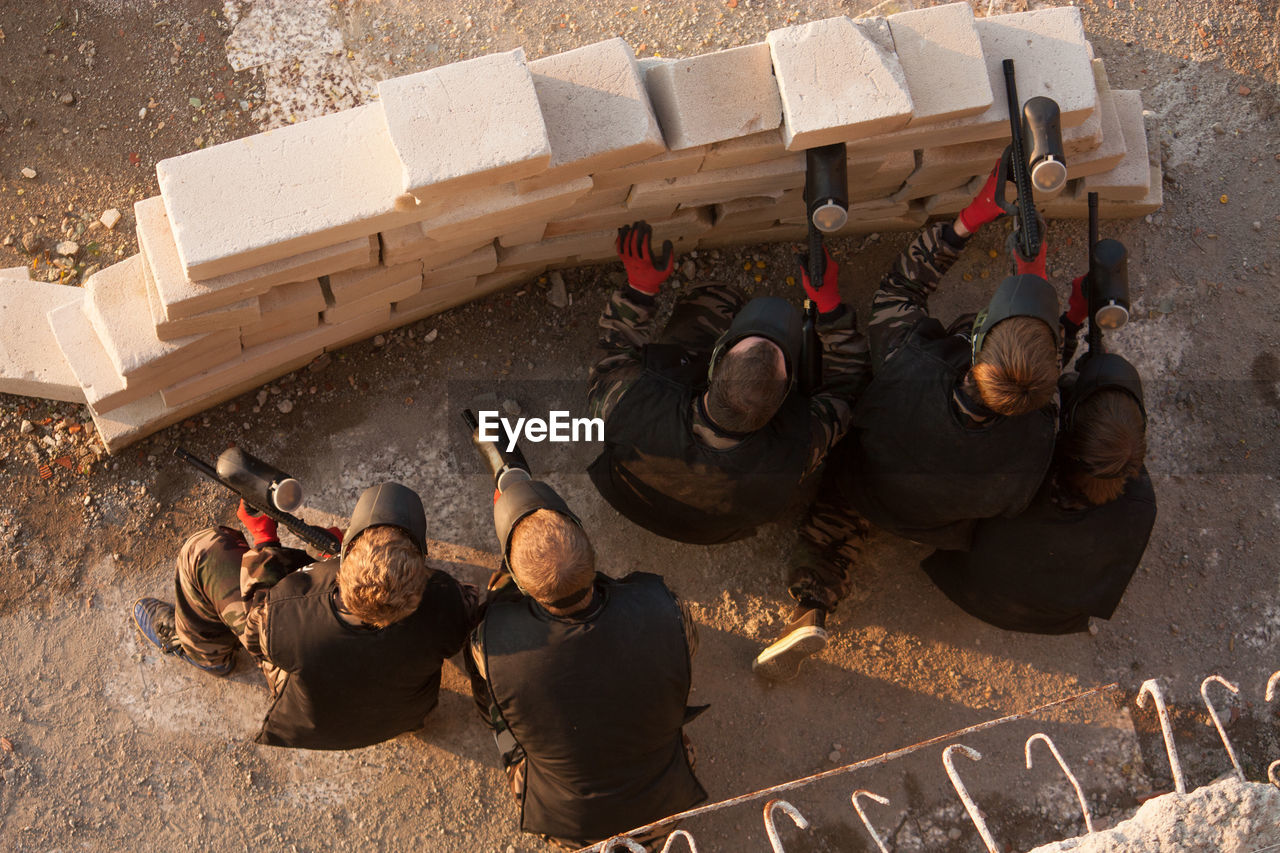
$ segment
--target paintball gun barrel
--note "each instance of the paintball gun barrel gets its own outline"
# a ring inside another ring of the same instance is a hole
[[[1101,352],[1101,331],[1119,329],[1128,322],[1130,304],[1127,271],[1127,249],[1121,242],[1109,238],[1099,240],[1098,235],[1098,194],[1088,193],[1089,217],[1089,249],[1087,287],[1089,326],[1088,340],[1091,352]]]
[[[522,452],[516,444],[510,441],[510,436],[500,419],[494,426],[497,437],[495,441],[484,440],[480,435],[480,424],[473,411],[468,408],[463,410],[462,414],[470,429],[472,442],[482,457],[493,478],[495,488],[501,493],[511,483],[531,479],[530,467]],[[503,448],[512,447],[510,451]]]
[[[836,143],[806,150],[806,179],[804,192],[807,214],[808,248],[807,270],[810,283],[816,288],[822,286],[825,263],[825,250],[823,234],[838,230],[847,223],[848,214],[847,146],[843,143]],[[816,392],[822,384],[822,352],[817,330],[817,306],[807,298],[804,303],[803,330],[799,386],[806,395]]]
[[[218,456],[216,466],[211,466],[181,447],[175,447],[174,455],[193,467],[201,474],[238,495],[256,514],[261,513],[287,528],[306,544],[325,554],[340,554],[341,542],[326,529],[306,523],[291,513],[302,505],[303,492],[299,482],[282,471],[233,445]]]
[[[1061,131],[1060,108],[1052,99],[1041,96],[1030,98],[1025,105],[1020,104],[1017,93],[1013,59],[1004,59],[1003,64],[1010,125],[1011,143],[1005,154],[1007,172],[1016,187],[1018,199],[1015,213],[1017,220],[1017,249],[1024,259],[1031,260],[1038,256],[1042,239],[1035,203],[1035,191],[1046,197],[1053,197],[1065,186],[1067,174]]]

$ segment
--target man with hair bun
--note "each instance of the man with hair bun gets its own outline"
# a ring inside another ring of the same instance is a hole
[[[696,634],[689,612],[657,575],[637,571],[616,580],[596,570],[594,550],[577,517],[547,483],[531,480],[525,469],[513,468],[498,476],[494,518],[504,564],[491,581],[482,619],[467,647],[466,660],[477,709],[493,733],[520,812],[520,828],[568,849],[577,849],[690,808],[707,797],[693,772],[692,751],[682,727],[704,709],[687,707]],[[674,827],[667,825],[640,837],[640,841],[660,838]]]
[[[985,309],[975,317],[963,317],[947,328],[929,314],[928,300],[978,228],[1006,214],[996,200],[998,167],[975,199],[951,222],[940,222],[925,228],[901,254],[874,294],[868,333],[873,378],[859,399],[848,434],[831,454],[819,493],[801,529],[800,543],[792,557],[790,593],[794,603],[777,640],[761,651],[752,668],[773,681],[796,676],[802,661],[827,645],[826,618],[852,590],[854,573],[871,525],[938,548],[967,549],[975,518],[1018,515],[1032,501],[1053,456],[1059,359],[1059,305],[1045,269],[1045,240],[1034,260],[1015,254],[1013,275],[1003,280]]]
[[[1063,376],[1063,419],[1053,466],[1030,506],[1016,517],[983,519],[975,525],[969,551],[935,551],[921,566],[948,597],[971,615],[1002,629],[1041,634],[1061,634],[1088,630],[1090,617],[1111,619],[1145,551],[1157,514],[1156,495],[1143,461],[1146,453],[1146,420],[1141,382],[1136,370],[1119,355],[1104,353],[1082,357],[1079,373]]]
[[[437,702],[443,660],[458,652],[474,622],[478,592],[426,564],[426,517],[418,495],[398,482],[368,488],[357,502],[339,557],[317,561],[304,551],[281,547],[273,519],[251,513],[242,500],[237,515],[254,540],[251,546],[240,532],[227,527],[208,528],[187,540],[178,557],[175,606],[155,598],[141,598],[134,604],[133,620],[144,637],[163,652],[215,676],[226,676],[234,669],[236,649],[243,647],[255,658],[267,679],[273,701],[255,741],[268,745],[317,749],[350,749],[367,746],[420,727]]]

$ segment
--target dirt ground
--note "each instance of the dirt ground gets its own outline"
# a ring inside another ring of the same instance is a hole
[[[1115,681],[1116,691],[962,739],[985,756],[958,768],[1005,849],[1025,849],[1084,831],[1073,796],[1044,752],[1025,770],[1021,744],[1031,732],[1047,731],[1081,779],[1099,828],[1112,825],[1172,782],[1153,712],[1132,702],[1143,679],[1162,678],[1190,786],[1205,784],[1231,768],[1197,694],[1202,679],[1216,672],[1241,687],[1239,699],[1214,693],[1250,780],[1280,755],[1280,703],[1266,704],[1262,687],[1280,664],[1280,593],[1276,427],[1280,420],[1280,304],[1275,298],[1279,246],[1278,0],[1113,0],[1081,3],[1086,29],[1116,88],[1137,88],[1161,129],[1165,208],[1142,221],[1103,224],[1129,247],[1135,321],[1112,340],[1146,376],[1150,459],[1161,511],[1146,557],[1115,618],[1092,633],[1056,638],[1006,634],[967,617],[935,590],[917,566],[926,549],[878,534],[856,592],[834,619],[831,647],[793,683],[775,688],[753,679],[748,663],[778,627],[794,524],[779,524],[744,542],[710,549],[665,542],[627,523],[599,499],[583,474],[592,446],[529,445],[528,456],[585,519],[606,571],[657,570],[693,604],[702,637],[692,700],[713,707],[688,729],[698,748],[700,778],[717,801],[862,759]],[[127,611],[137,595],[172,595],[173,556],[185,536],[212,522],[234,523],[233,502],[171,456],[180,444],[209,459],[233,441],[289,470],[309,488],[308,520],[340,524],[364,485],[395,478],[424,494],[436,565],[477,583],[496,565],[487,487],[456,412],[465,404],[516,400],[526,413],[582,409],[597,316],[621,271],[617,265],[566,272],[570,307],[552,307],[539,281],[357,345],[108,458],[95,451],[84,407],[0,396],[0,850],[413,848],[434,851],[535,851],[545,846],[520,834],[491,740],[474,715],[457,661],[447,665],[442,701],[426,730],[368,749],[336,754],[271,749],[250,743],[265,706],[265,683],[246,661],[224,682],[155,655],[134,634]],[[83,0],[2,1],[0,16],[0,267],[34,265],[35,276],[74,284],[136,249],[132,202],[156,194],[156,160],[365,101],[377,79],[522,45],[531,59],[621,34],[643,55],[685,56],[760,40],[771,27],[869,9],[870,2],[728,0],[563,7],[545,0],[442,4],[428,0]],[[897,851],[975,851],[983,846],[946,778],[939,746],[788,793],[814,829],[782,828],[788,850],[874,850],[848,800],[855,787],[889,796],[889,806],[866,804],[870,818]],[[736,280],[756,293],[793,294],[788,245],[697,253],[666,299],[693,280]],[[940,317],[977,308],[1003,273],[1002,234],[985,233],[949,276],[935,302]],[[844,297],[864,309],[878,278],[910,236],[887,234],[837,243]],[[766,850],[758,801],[688,822],[702,850]],[[1053,222],[1049,266],[1062,286],[1084,268],[1083,226]],[[977,14],[1023,10],[1023,3],[975,3]],[[124,214],[114,231],[92,223],[110,207]],[[56,250],[68,238],[80,245],[70,259]]]

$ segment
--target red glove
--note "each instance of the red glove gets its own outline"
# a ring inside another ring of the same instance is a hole
[[[1078,327],[1083,325],[1088,315],[1088,301],[1084,293],[1084,283],[1087,276],[1083,275],[1074,279],[1072,283],[1072,289],[1067,308],[1066,316],[1071,323]]]
[[[241,499],[237,512],[237,516],[249,534],[254,547],[258,548],[269,545],[279,545],[276,522],[263,513],[259,513],[247,506],[245,502]]]
[[[1038,254],[1034,259],[1029,260],[1023,257],[1020,251],[1014,246],[1012,253],[1015,260],[1015,274],[1030,274],[1038,276],[1044,280],[1048,281],[1046,261],[1047,240],[1041,239]]]
[[[340,528],[334,527],[329,527],[325,530],[332,535],[337,541],[340,547],[344,537],[344,533]],[[339,555],[335,553],[325,553],[320,556],[324,559],[331,559]]]
[[[971,233],[976,233],[981,226],[994,221],[1005,215],[1007,211],[996,201],[995,195],[1007,178],[1003,156],[996,164],[982,188],[970,204],[960,212],[959,218],[964,227]]]
[[[808,256],[804,254],[796,254],[796,259],[800,267],[802,284],[806,294],[816,305],[820,313],[825,314],[837,309],[840,304],[840,296],[838,288],[838,264],[832,259],[824,244],[821,264],[822,274],[821,287],[813,287],[809,277]]]
[[[673,246],[670,240],[664,241],[661,255],[655,259],[651,250],[652,229],[643,219],[630,225],[619,228],[614,247],[625,268],[629,285],[637,291],[652,296],[657,295],[663,282],[668,279],[674,268]]]

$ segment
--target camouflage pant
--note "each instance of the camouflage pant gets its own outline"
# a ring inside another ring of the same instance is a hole
[[[244,629],[247,610],[240,588],[241,557],[250,548],[242,534],[230,528],[221,526],[200,531],[185,542],[177,558],[175,618],[177,636],[183,648],[191,658],[202,665],[216,667],[228,663],[233,657]]]
[[[719,337],[728,329],[734,317],[746,303],[747,297],[741,289],[734,285],[723,283],[708,283],[684,292],[675,302],[670,319],[656,342],[664,344],[674,344],[696,352],[710,351]]]
[[[817,606],[830,612],[848,595],[852,587],[852,574],[859,560],[871,527],[842,497],[829,468],[824,474],[818,494],[800,529],[800,540],[793,553],[789,568],[788,592],[799,603]]]

